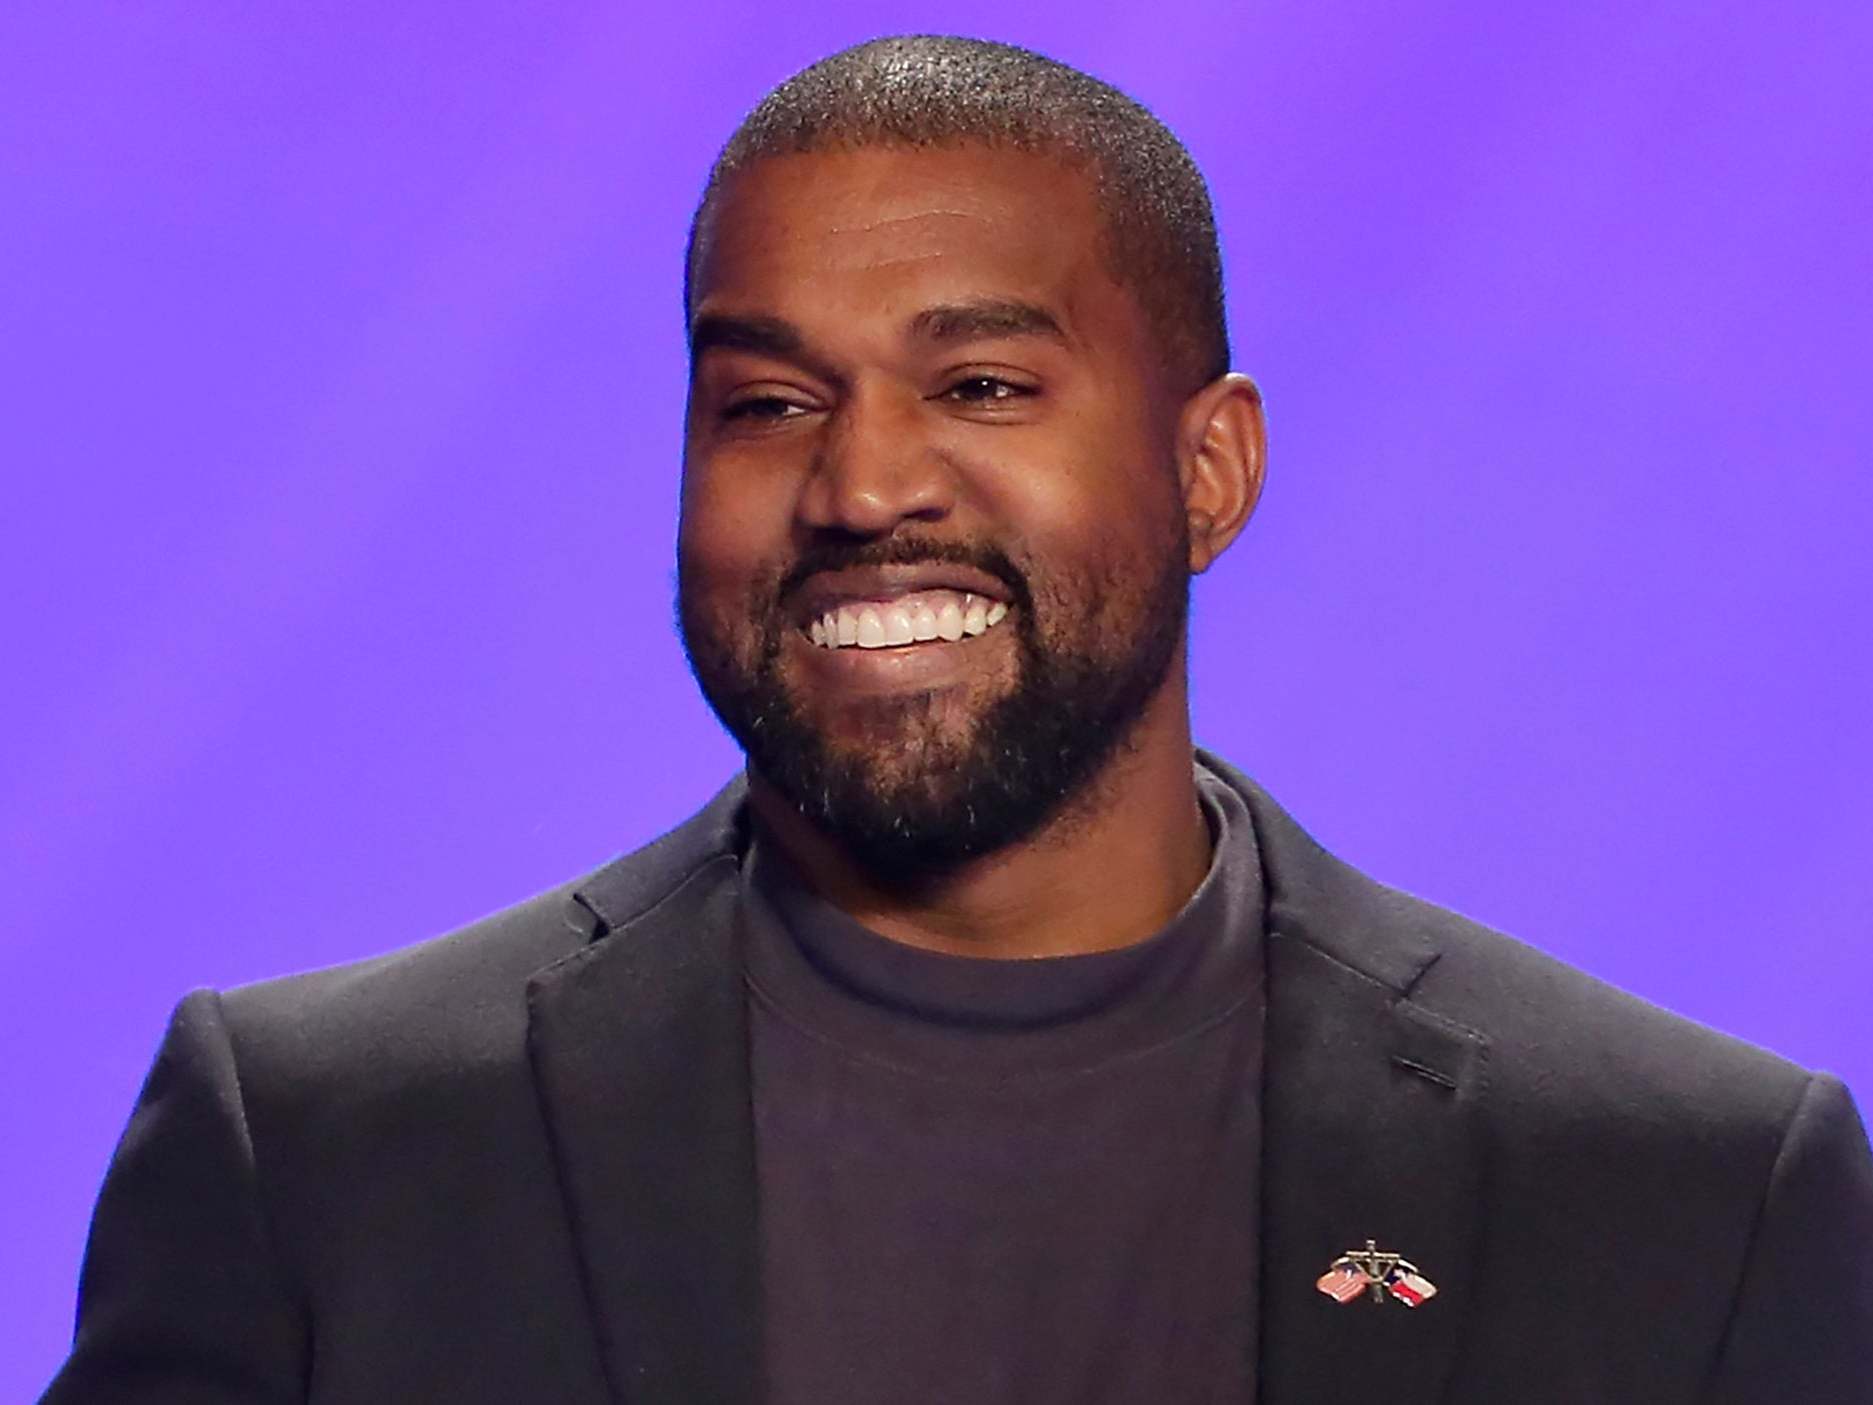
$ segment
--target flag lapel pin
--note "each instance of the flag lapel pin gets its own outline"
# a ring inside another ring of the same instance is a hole
[[[1342,1305],[1364,1296],[1382,1304],[1388,1297],[1414,1309],[1437,1293],[1437,1287],[1409,1261],[1395,1253],[1378,1249],[1375,1241],[1368,1239],[1363,1248],[1349,1250],[1342,1254],[1316,1282],[1316,1289]]]

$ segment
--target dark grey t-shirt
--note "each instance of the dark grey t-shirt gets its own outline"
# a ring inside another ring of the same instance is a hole
[[[772,851],[756,846],[743,872],[763,1282],[764,1357],[767,1405],[1012,1405],[1249,1402],[1254,1400],[1260,1084],[1262,1049],[1261,879],[1251,822],[1235,794],[1200,771],[1202,799],[1216,840],[1210,873],[1185,908],[1161,933],[1121,951],[1014,962],[918,951],[869,931],[804,890]]]

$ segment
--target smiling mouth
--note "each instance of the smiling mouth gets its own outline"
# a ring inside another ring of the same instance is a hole
[[[888,600],[855,599],[835,605],[809,621],[803,631],[815,646],[827,649],[888,649],[933,642],[955,642],[987,633],[1008,618],[1009,607],[1003,602],[972,593],[933,588],[904,594]]]

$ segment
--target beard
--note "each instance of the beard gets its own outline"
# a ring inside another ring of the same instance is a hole
[[[1188,612],[1187,530],[1180,511],[1154,576],[1126,581],[1111,569],[1055,578],[1041,587],[996,547],[897,536],[873,542],[821,543],[754,588],[745,604],[755,632],[738,651],[735,626],[709,618],[696,597],[691,572],[679,556],[677,614],[690,667],[709,706],[745,752],[751,769],[877,880],[901,887],[941,876],[1030,836],[1061,814],[1126,743],[1147,706],[1163,686],[1185,632]],[[792,589],[822,570],[920,563],[964,564],[994,576],[1008,588],[1015,643],[1015,681],[997,695],[969,699],[972,714],[957,723],[955,690],[862,698],[839,704],[840,737],[810,716],[782,671],[782,642],[794,624],[785,606]]]

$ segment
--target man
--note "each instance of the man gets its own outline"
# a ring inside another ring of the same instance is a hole
[[[693,227],[686,295],[693,358],[679,555],[681,625],[701,690],[748,754],[747,778],[649,849],[449,937],[363,964],[183,1001],[102,1192],[84,1273],[76,1347],[47,1401],[1247,1401],[1742,1401],[1873,1398],[1873,1157],[1842,1086],[1666,1014],[1339,865],[1238,772],[1191,748],[1184,665],[1187,584],[1234,541],[1263,477],[1262,413],[1253,384],[1229,372],[1215,237],[1203,181],[1171,134],[1113,89],[1030,53],[973,41],[886,40],[833,56],[770,93],[719,158]]]

